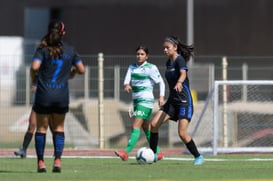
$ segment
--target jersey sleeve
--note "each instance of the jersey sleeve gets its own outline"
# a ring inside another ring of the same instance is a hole
[[[181,56],[179,56],[178,60],[177,58],[177,63],[179,67],[179,70],[184,70],[188,71],[188,67],[187,67],[185,59]]]
[[[150,76],[153,81],[158,84],[161,80],[162,78],[160,73],[159,72],[158,68],[157,68],[154,64],[151,69]]]
[[[153,81],[157,84],[159,84],[160,92],[160,96],[165,96],[165,84],[159,71],[157,67],[154,65],[152,68],[151,74],[150,76]]]
[[[129,84],[130,84],[131,78],[131,66],[129,66],[124,80],[124,85]]]
[[[43,53],[43,52],[42,48],[37,48],[32,58],[32,61],[38,61],[42,62],[44,58]]]
[[[79,55],[75,50],[74,48],[73,50],[74,55],[73,58],[73,62],[72,63],[74,66],[81,62],[82,62],[82,60]]]

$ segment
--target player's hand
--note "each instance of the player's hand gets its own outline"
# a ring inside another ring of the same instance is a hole
[[[70,71],[70,79],[74,78],[77,72],[77,69],[74,67],[72,67]]]
[[[164,105],[164,96],[160,96],[158,100],[158,104],[160,108],[161,107]]]
[[[132,89],[130,85],[128,84],[127,83],[124,87],[124,90],[129,93]]]
[[[34,84],[31,86],[31,91],[34,92],[36,92],[37,86],[38,85]]]
[[[182,83],[177,82],[174,88],[177,92],[181,92],[183,88],[182,85]]]

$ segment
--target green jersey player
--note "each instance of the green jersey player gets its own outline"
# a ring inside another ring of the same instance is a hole
[[[158,103],[160,107],[164,104],[165,86],[164,82],[160,74],[156,65],[147,62],[149,52],[147,48],[143,46],[139,46],[136,50],[136,56],[137,62],[130,65],[126,74],[124,82],[124,88],[126,92],[132,92],[132,96],[134,105],[134,111],[133,115],[134,119],[133,121],[132,130],[128,144],[125,150],[119,151],[115,151],[115,154],[125,161],[128,160],[128,156],[136,144],[140,136],[140,132],[141,126],[143,130],[149,143],[150,141],[150,125],[149,118],[152,112],[154,105],[155,100],[153,93],[153,88],[155,84],[159,84],[160,92]],[[158,159],[162,159],[163,155],[159,148],[157,148],[158,155]]]

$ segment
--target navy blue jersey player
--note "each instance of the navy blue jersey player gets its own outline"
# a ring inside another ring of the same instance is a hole
[[[49,125],[53,133],[54,155],[54,162],[52,172],[61,172],[61,157],[64,146],[64,123],[65,115],[68,111],[69,107],[69,91],[68,80],[77,73],[82,74],[86,71],[82,61],[72,46],[70,46],[62,42],[62,39],[65,34],[64,22],[58,21],[51,21],[48,27],[48,32],[42,40],[33,57],[31,68],[32,83],[36,83],[37,87],[33,108],[36,113],[37,119],[37,123],[35,137],[35,146],[37,157],[38,172],[46,172],[46,168],[44,160],[44,154],[46,134]]]
[[[176,85],[178,81],[181,74],[180,70],[181,71],[185,73],[183,74],[187,74],[188,68],[187,68],[185,59],[180,55],[178,55],[175,60],[175,61],[168,59],[166,66],[165,77],[168,83],[169,87],[169,96],[167,102],[164,107],[164,110],[170,115],[172,120],[177,120],[181,118],[186,118],[190,121],[193,113],[193,108],[192,99],[189,86],[189,81],[187,75],[182,83],[182,81],[181,80],[178,86],[182,85],[182,89],[179,88],[181,87],[176,87]],[[178,109],[180,113],[172,113],[171,111],[178,111]],[[179,108],[175,110],[176,108],[175,107]]]
[[[69,96],[68,81],[70,77],[70,71],[72,67],[76,67],[76,65],[82,61],[75,51],[74,48],[62,42],[61,43],[63,53],[57,58],[51,58],[49,52],[48,48],[44,47],[42,48],[38,48],[34,55],[33,60],[40,64],[41,64],[38,75],[37,82],[37,88],[35,98],[35,108],[40,105],[41,106],[56,106],[66,108],[69,103]],[[59,113],[64,113],[68,111],[63,112]]]
[[[164,41],[163,48],[164,46],[164,52],[168,57],[166,65],[165,77],[168,83],[169,89],[169,96],[166,102],[160,110],[156,114],[153,118],[151,122],[151,127],[150,148],[154,151],[155,155],[155,161],[157,160],[156,149],[158,142],[158,134],[159,128],[162,124],[168,120],[178,121],[178,132],[180,138],[194,157],[194,165],[199,165],[203,163],[203,156],[199,152],[193,140],[187,132],[188,124],[190,123],[193,113],[193,104],[190,89],[188,75],[187,76],[188,69],[186,63],[192,55],[193,47],[184,44],[176,37],[172,36],[168,36]]]

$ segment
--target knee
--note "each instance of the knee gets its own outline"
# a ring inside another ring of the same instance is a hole
[[[150,127],[151,131],[154,132],[158,131],[159,127],[157,123],[158,122],[151,122]]]
[[[33,133],[34,133],[34,132],[36,128],[36,124],[34,124],[30,123],[28,127],[28,132]]]
[[[46,124],[37,124],[36,132],[41,133],[45,133],[46,134],[47,133],[48,125]]]
[[[145,123],[143,124],[142,125],[142,129],[145,130],[149,130],[150,128],[150,124]]]

